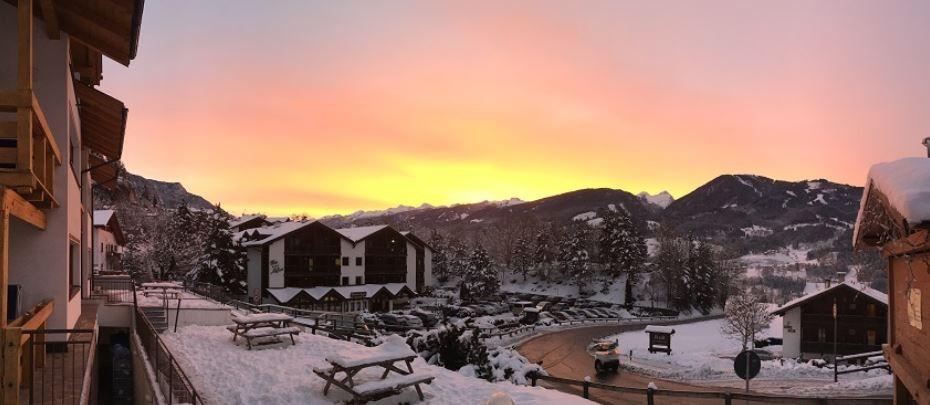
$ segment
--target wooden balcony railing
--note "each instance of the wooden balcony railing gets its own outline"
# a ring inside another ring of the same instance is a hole
[[[61,163],[61,153],[49,128],[40,104],[31,90],[17,90],[13,91],[0,91],[0,112],[16,112],[16,121],[0,119],[0,183],[17,190],[29,201],[40,207],[54,207],[58,205],[54,195],[54,171]]]

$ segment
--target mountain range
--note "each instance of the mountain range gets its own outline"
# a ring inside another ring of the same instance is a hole
[[[426,233],[434,228],[457,234],[469,234],[523,220],[565,225],[582,222],[595,227],[608,209],[623,209],[629,212],[637,226],[648,236],[653,236],[660,225],[684,232],[711,238],[740,252],[774,249],[800,243],[822,243],[835,246],[836,251],[845,250],[848,244],[846,234],[852,231],[863,188],[821,179],[791,182],[753,175],[722,175],[675,200],[668,192],[635,195],[624,190],[603,188],[577,190],[531,201],[516,199],[482,202],[438,207],[425,204],[417,207],[402,206],[380,211],[359,211],[351,214],[324,217],[320,220],[335,227],[387,224]],[[147,179],[127,172],[120,180],[115,190],[97,193],[97,207],[108,207],[120,204],[126,209],[158,207],[172,209],[184,203],[192,208],[207,209],[213,207],[207,200],[186,190],[181,184]]]

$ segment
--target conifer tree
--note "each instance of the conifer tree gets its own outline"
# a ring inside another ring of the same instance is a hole
[[[431,234],[429,241],[429,245],[433,248],[432,260],[433,268],[433,273],[437,280],[442,283],[445,283],[449,280],[450,270],[449,256],[447,251],[448,247],[446,243],[446,240],[440,232],[434,230]]]
[[[552,237],[555,233],[553,227],[542,227],[536,236],[534,245],[533,258],[533,264],[543,280],[548,280],[549,270],[553,262],[557,261],[557,248]]]
[[[527,281],[527,274],[533,263],[533,250],[529,240],[521,236],[516,242],[512,256],[512,261],[515,271],[523,275],[523,281]]]
[[[216,209],[205,217],[204,223],[205,237],[202,255],[192,275],[195,280],[223,287],[228,294],[239,295],[246,293],[246,282],[245,253],[242,248],[232,240],[233,234],[229,226],[230,215],[220,209]]]
[[[566,237],[562,239],[559,248],[559,258],[561,267],[564,275],[569,277],[578,288],[580,294],[585,292],[593,274],[588,250],[586,246],[587,232],[584,226],[578,226],[572,231],[566,231]]]
[[[629,305],[633,300],[632,286],[636,284],[636,277],[642,270],[645,265],[647,256],[647,249],[644,239],[634,225],[631,218],[624,210],[608,210],[604,217],[603,228],[598,241],[601,260],[605,267],[608,278],[615,278],[623,274],[627,274],[625,300]]]
[[[465,281],[469,290],[474,296],[485,297],[495,293],[499,290],[500,284],[489,253],[479,244],[471,253],[468,258],[465,274]]]

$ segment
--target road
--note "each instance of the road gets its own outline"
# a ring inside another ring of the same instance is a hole
[[[542,335],[520,344],[516,349],[531,362],[541,363],[544,369],[553,376],[578,380],[582,380],[587,376],[591,376],[591,381],[611,385],[638,388],[645,388],[652,381],[661,389],[697,391],[709,391],[709,388],[634,374],[624,370],[617,374],[610,373],[598,377],[594,371],[593,358],[587,351],[587,345],[594,339],[627,331],[643,329],[646,325],[599,325],[572,329]],[[592,400],[607,404],[645,404],[645,395],[629,394],[593,389],[590,392]],[[722,401],[716,400],[655,397],[655,405],[667,404],[700,405],[709,404],[720,405]],[[581,387],[541,382],[540,385],[547,386],[566,392],[581,395]]]
[[[700,386],[631,373],[624,369],[618,374],[609,374],[598,377],[594,371],[593,358],[587,351],[588,344],[594,339],[623,332],[643,329],[646,325],[600,325],[564,330],[539,336],[517,345],[517,350],[530,361],[541,364],[551,376],[583,381],[586,376],[591,376],[591,381],[616,386],[639,388],[646,388],[650,382],[654,382],[659,389],[691,391],[723,391],[727,388]],[[603,404],[646,404],[645,395],[621,393],[593,388],[590,391],[590,399]],[[813,404],[822,403],[832,404],[883,405],[890,404],[890,400],[884,399],[879,400],[838,398],[820,402],[817,398],[803,399],[795,398],[779,403]],[[721,405],[724,401],[720,399],[682,398],[656,395],[654,405]],[[582,394],[582,387],[541,381],[539,385],[578,395]],[[790,386],[799,384],[782,381],[772,382]],[[740,404],[753,403],[763,403],[754,401],[732,401]],[[696,321],[688,320],[664,324],[678,324]]]

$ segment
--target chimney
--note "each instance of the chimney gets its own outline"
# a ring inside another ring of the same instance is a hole
[[[927,137],[923,139],[922,143],[927,149],[928,158],[930,158],[930,137]]]
[[[824,278],[824,281],[825,289],[830,288],[832,284],[832,279],[830,278]]]

